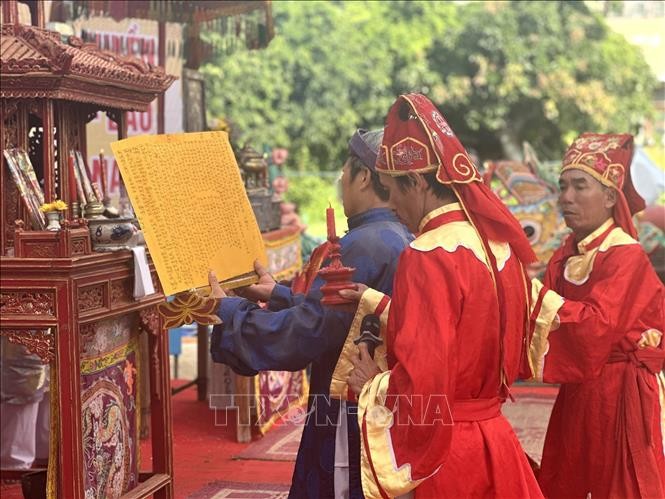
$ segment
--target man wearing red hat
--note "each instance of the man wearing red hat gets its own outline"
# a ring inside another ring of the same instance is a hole
[[[665,378],[663,374],[665,352],[662,339],[665,322],[663,307],[665,291],[636,237],[631,215],[644,208],[644,203],[632,186],[630,168],[633,151],[633,137],[627,134],[607,135],[585,133],[576,139],[565,154],[560,181],[560,204],[565,221],[572,233],[550,260],[543,285],[535,280],[532,288],[535,331],[531,343],[530,360],[533,372],[546,382],[562,383],[549,423],[539,480],[546,497],[665,497],[665,465],[661,425],[665,425]]]
[[[356,318],[372,313],[388,320],[382,332],[387,344],[387,365],[382,370],[378,350],[376,364],[362,342],[348,384],[359,395],[358,419],[362,432],[362,480],[365,497],[395,497],[413,491],[416,497],[543,497],[515,433],[500,411],[512,384],[519,374],[529,376],[526,347],[529,322],[529,287],[524,267],[536,258],[518,222],[483,183],[477,170],[443,116],[426,97],[418,94],[401,95],[388,113],[381,151],[376,164],[383,185],[389,190],[389,203],[409,229],[420,234],[400,256],[388,310],[386,296],[371,289],[339,292],[345,297],[360,298]]]

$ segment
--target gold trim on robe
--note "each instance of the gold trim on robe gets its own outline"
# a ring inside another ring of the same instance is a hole
[[[536,381],[542,381],[545,359],[549,346],[548,338],[550,332],[556,330],[559,326],[558,317],[557,313],[564,303],[564,299],[554,291],[544,288],[543,284],[537,279],[533,279],[531,288],[532,292],[532,297],[531,304],[533,313],[536,306],[540,304],[540,309],[535,319],[535,326],[529,349],[529,364],[532,374]]]
[[[614,223],[614,219],[610,218],[597,229],[588,236],[578,243],[577,247],[580,254],[572,256],[567,260],[564,270],[564,278],[569,282],[576,285],[582,285],[587,281],[593,269],[593,265],[598,252],[605,252],[610,248],[616,246],[634,244],[638,244],[638,242],[626,233],[619,227],[615,227],[605,238],[599,245],[587,251],[587,246],[609,229]]]
[[[422,232],[422,231],[426,224],[434,218],[438,216],[449,212],[456,211],[462,211],[462,207],[460,203],[456,202],[453,202],[440,207],[426,214],[420,222],[419,225],[418,232]]]
[[[455,252],[460,246],[471,250],[478,260],[485,264],[489,268],[491,268],[486,256],[482,242],[479,237],[472,224],[467,221],[453,221],[440,226],[422,234],[410,243],[411,248],[424,252],[428,252],[437,248],[441,248],[450,253]],[[490,248],[495,257],[498,270],[501,271],[512,254],[508,243],[502,243],[493,241],[489,241]]]
[[[358,420],[361,431],[361,478],[364,496],[368,499],[387,497],[397,497],[407,493],[419,485],[425,478],[418,480],[412,480],[410,463],[397,468],[395,455],[393,450],[390,432],[393,422],[393,412],[384,406],[391,373],[387,371],[377,375],[364,386],[358,402]]]
[[[387,295],[373,289],[369,288],[362,295],[338,360],[332,375],[330,387],[330,397],[349,401],[349,391],[347,380],[353,368],[350,358],[358,358],[358,346],[353,343],[360,335],[360,329],[363,318],[367,315],[376,313],[377,309],[384,298],[388,299]],[[382,371],[387,370],[387,358],[385,334],[390,305],[388,301],[387,305],[379,316],[381,324],[380,331],[380,336],[383,341],[381,345],[377,346],[374,353],[374,360]]]

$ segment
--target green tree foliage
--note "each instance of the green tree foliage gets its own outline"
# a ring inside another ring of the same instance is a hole
[[[637,132],[643,118],[651,112],[651,102],[655,81],[639,49],[631,45],[621,36],[610,31],[601,19],[590,13],[582,2],[494,2],[482,4],[475,3],[460,9],[461,27],[454,45],[435,46],[429,58],[433,67],[444,68],[441,80],[433,89],[432,96],[436,102],[444,104],[446,114],[466,145],[475,147],[483,156],[496,157],[497,153],[510,157],[520,157],[521,141],[528,140],[543,158],[559,158],[567,145],[582,131],[615,132]]]
[[[296,206],[302,222],[306,225],[308,234],[324,239],[326,235],[326,221],[325,217],[326,209],[330,206],[335,209],[336,230],[338,235],[343,235],[347,228],[347,223],[338,190],[338,186],[334,175],[328,174],[324,176],[308,174],[300,175],[296,172],[287,173],[289,180],[289,189],[285,196],[287,201],[293,202]]]
[[[300,170],[338,170],[343,162],[348,138],[357,127],[375,128],[383,126],[385,116],[396,95],[407,90],[427,91],[426,82],[437,80],[427,61],[427,49],[432,43],[432,33],[444,34],[455,22],[456,8],[451,3],[375,2],[273,2],[277,35],[265,50],[237,53],[230,57],[223,56],[203,68],[207,83],[209,116],[229,118],[241,141],[250,140],[258,145],[262,143],[290,148],[289,165]]]
[[[475,148],[483,158],[518,157],[522,140],[530,141],[543,159],[559,159],[566,145],[581,131],[635,131],[643,118],[651,112],[651,95],[656,81],[638,50],[609,30],[601,19],[588,11],[583,2],[474,2],[463,4],[444,2],[297,2],[273,2],[277,35],[266,49],[223,55],[202,69],[207,79],[209,116],[230,119],[240,140],[289,148],[289,166],[302,171],[337,170],[342,166],[348,138],[356,127],[380,127],[391,103],[400,92],[415,91],[427,93],[442,110],[466,146]]]

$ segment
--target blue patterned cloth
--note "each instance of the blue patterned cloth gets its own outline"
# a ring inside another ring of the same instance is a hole
[[[334,497],[335,439],[340,402],[328,398],[331,379],[354,314],[324,307],[320,304],[322,280],[317,277],[307,295],[293,294],[288,287],[277,285],[273,291],[268,309],[262,309],[252,302],[241,298],[231,297],[222,300],[218,313],[224,324],[213,328],[211,347],[213,360],[231,366],[235,372],[244,375],[253,375],[262,370],[282,370],[297,371],[311,365],[310,392],[308,403],[308,414],[296,462],[290,494],[292,498],[323,498]],[[342,261],[346,266],[355,267],[353,280],[390,295],[399,254],[413,238],[389,209],[373,209],[348,219],[349,232],[340,239]],[[349,451],[350,498],[363,498],[360,477],[360,445],[356,404],[348,404],[347,411]]]

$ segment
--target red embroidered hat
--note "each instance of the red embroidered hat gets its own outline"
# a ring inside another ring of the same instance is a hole
[[[524,265],[537,259],[519,223],[494,193],[485,186],[477,169],[469,157],[467,152],[441,113],[428,98],[420,94],[400,95],[388,113],[382,145],[377,158],[376,169],[378,173],[396,176],[412,173],[424,173],[436,171],[438,181],[451,187],[486,245],[489,241],[508,242]]]
[[[632,219],[632,215],[645,208],[645,202],[634,188],[630,174],[630,167],[634,151],[633,142],[633,136],[629,134],[606,134],[584,133],[575,140],[565,153],[562,166],[562,173],[568,170],[577,169],[589,174],[602,184],[615,189],[618,194],[617,202],[614,208],[614,219],[627,233],[636,239],[637,235]]]
[[[406,94],[399,97],[388,113],[382,146],[377,161],[376,168],[378,172],[394,175],[403,175],[407,173],[423,173],[436,170],[439,181],[444,184],[457,183],[465,183],[482,180],[475,166],[443,116],[428,98],[420,94]]]

